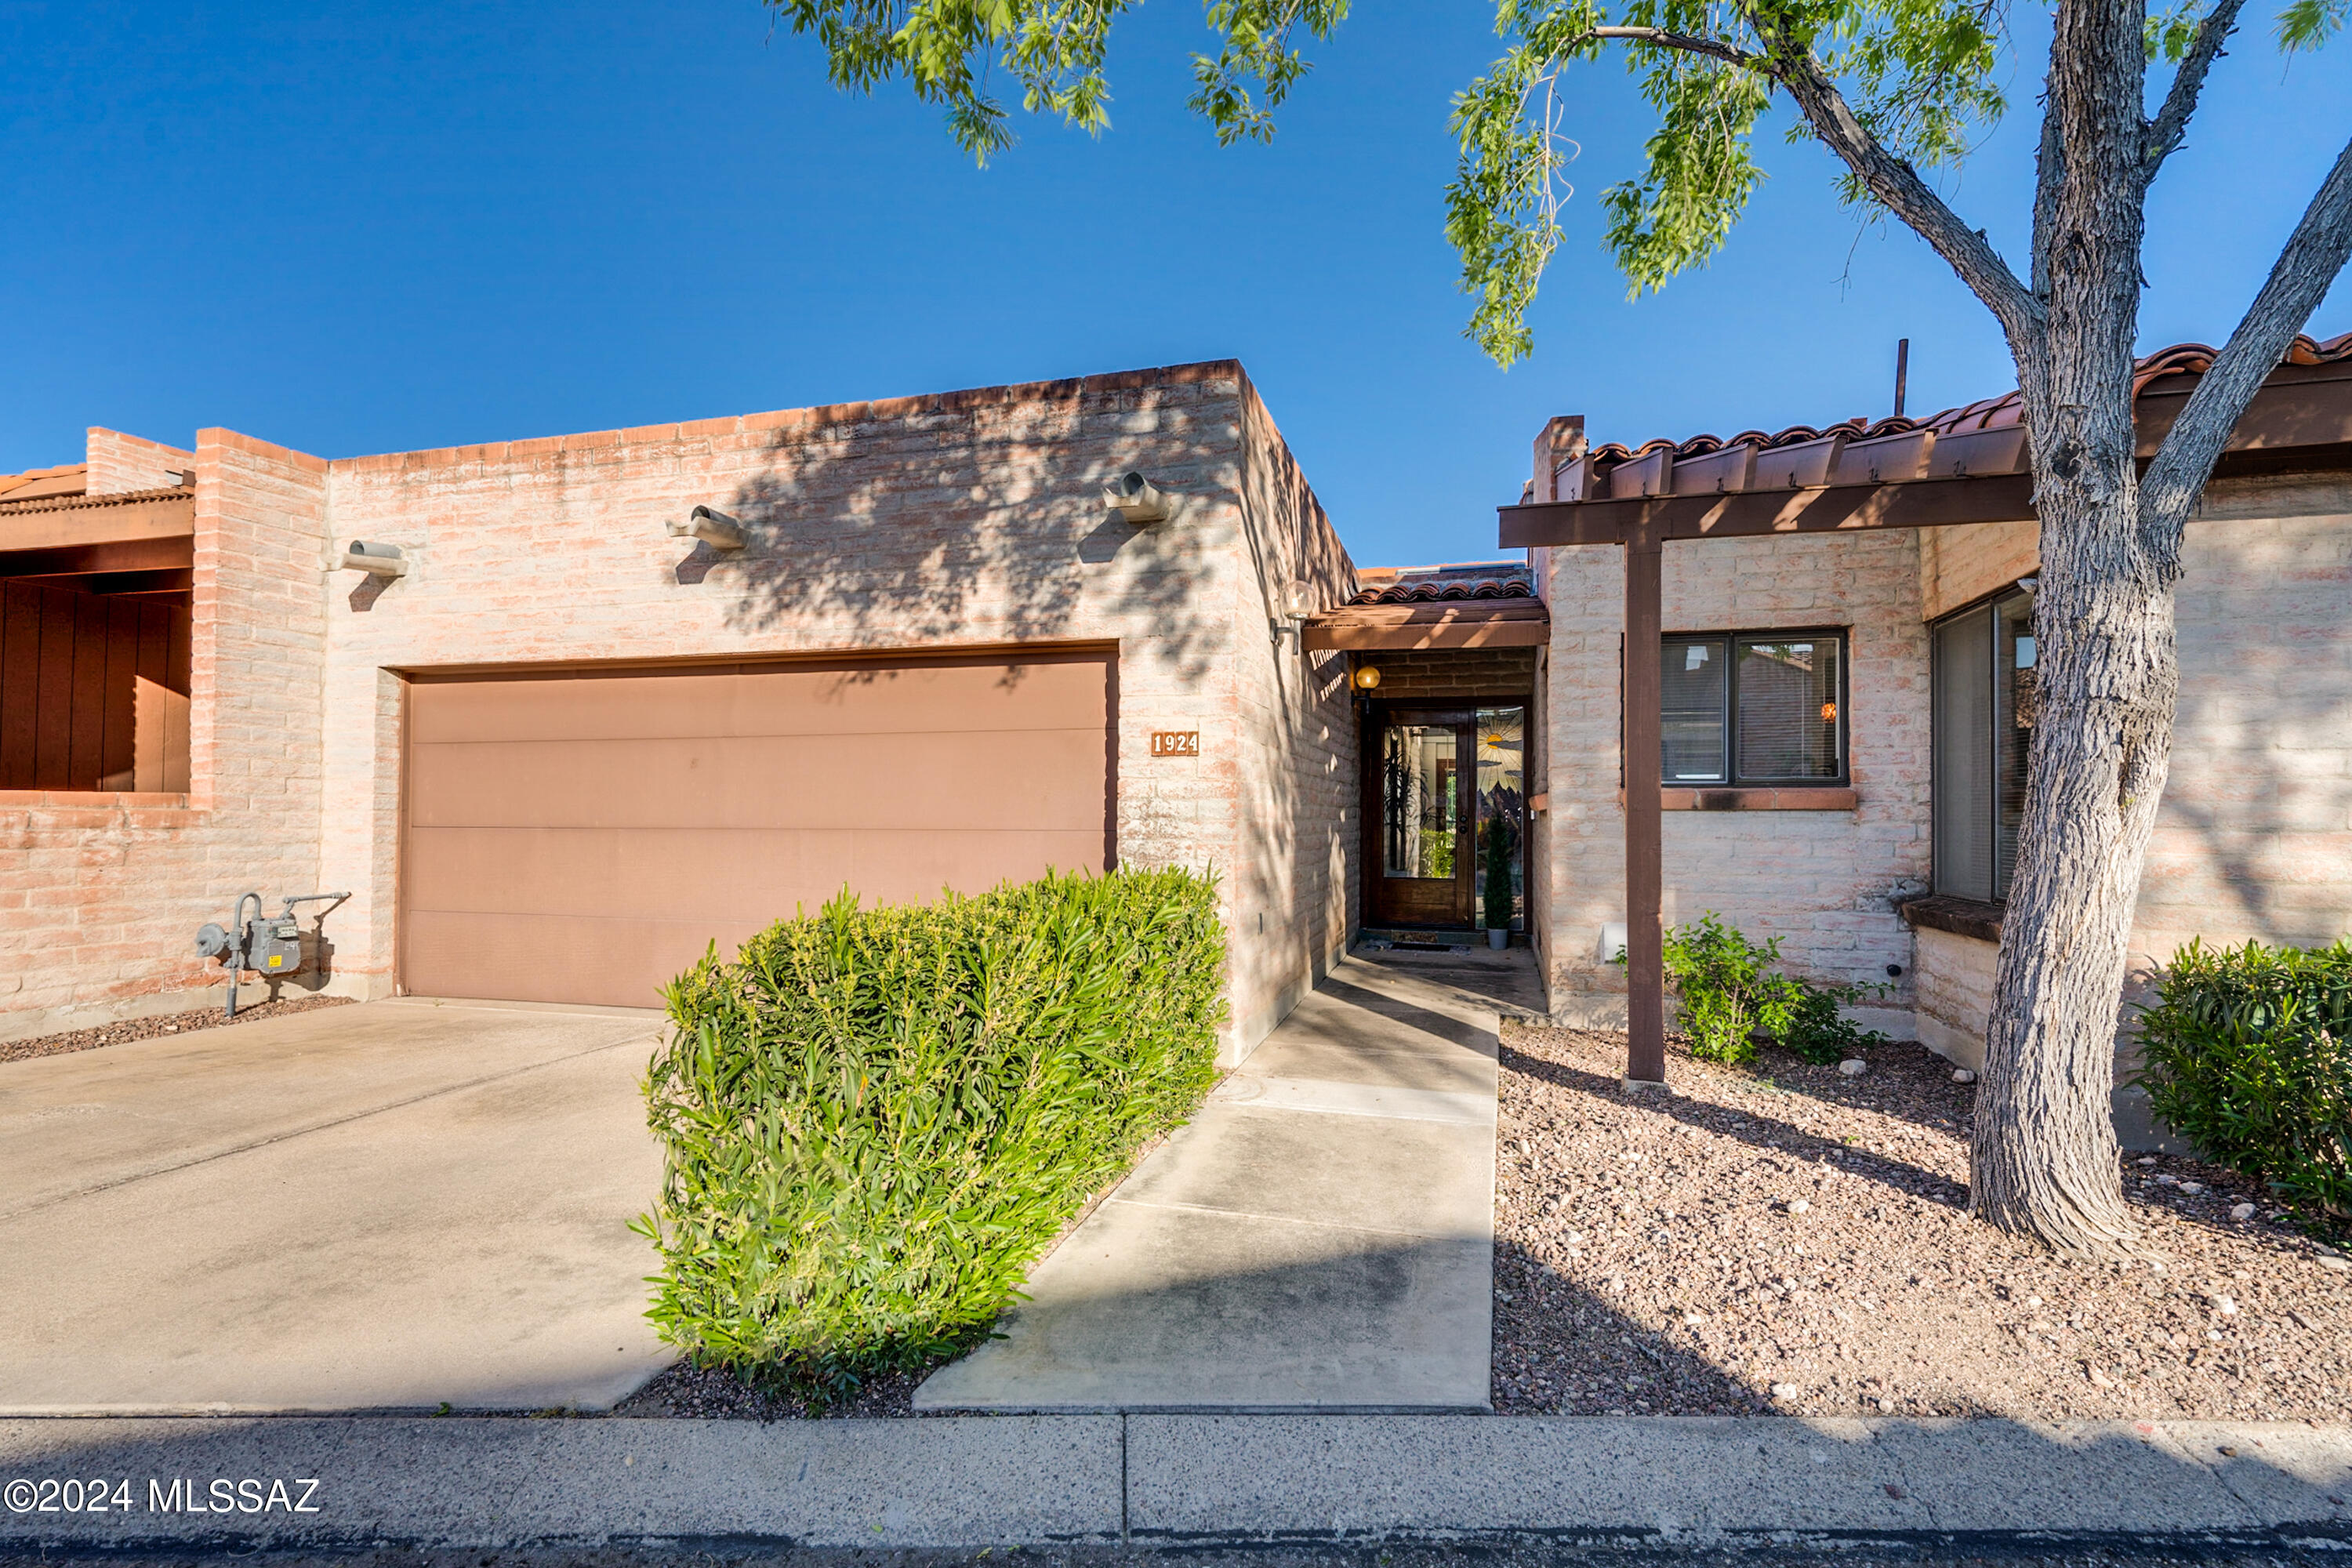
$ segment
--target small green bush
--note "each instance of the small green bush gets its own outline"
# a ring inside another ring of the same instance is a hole
[[[2252,942],[2236,950],[2210,950],[2193,940],[2159,976],[2158,1004],[2141,1014],[2142,1066],[2137,1080],[2147,1090],[2154,1111],[2214,1162],[2262,1181],[2306,1217],[2339,1225],[2352,1218],[2352,939],[2323,950],[2270,949]]]
[[[1511,876],[1514,837],[1507,822],[1491,819],[1486,826],[1484,904],[1485,928],[1490,931],[1508,929],[1513,917],[1514,902]]]
[[[731,963],[711,952],[666,989],[674,1036],[653,1062],[646,1085],[651,1126],[666,1150],[665,1187],[653,1211],[636,1223],[662,1255],[651,1316],[664,1337],[706,1364],[727,1364],[823,1403],[881,1371],[919,1365],[982,1336],[1036,1258],[1089,1196],[1124,1172],[1140,1146],[1189,1117],[1213,1083],[1224,947],[1213,879],[1171,870],[1062,876],[919,907],[863,909],[845,892],[815,915],[782,921],[747,942]]]
[[[1778,970],[1780,938],[1756,944],[1709,910],[1696,923],[1669,930],[1664,940],[1664,968],[1680,1001],[1680,1026],[1695,1057],[1735,1065],[1753,1059],[1759,1035],[1772,1039],[1816,1065],[1833,1062],[1886,1038],[1881,1033],[1862,1030],[1841,1014],[1838,1007],[1871,993],[1854,986],[1819,986]]]

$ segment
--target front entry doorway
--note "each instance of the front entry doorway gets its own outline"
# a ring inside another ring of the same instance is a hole
[[[1368,804],[1367,818],[1378,823],[1380,841],[1370,866],[1371,922],[1379,925],[1465,930],[1482,927],[1498,913],[1515,929],[1523,923],[1524,710],[1521,706],[1436,709],[1376,705],[1370,717],[1377,732],[1368,783],[1376,800]],[[1491,882],[1499,889],[1490,912],[1487,892]]]

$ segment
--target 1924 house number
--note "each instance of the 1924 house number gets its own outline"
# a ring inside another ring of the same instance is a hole
[[[1200,755],[1199,731],[1151,731],[1150,740],[1150,755],[1155,758],[1171,757],[1196,757]]]

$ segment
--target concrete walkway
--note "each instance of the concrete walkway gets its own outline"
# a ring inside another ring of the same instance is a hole
[[[643,1316],[654,1252],[627,1225],[656,1194],[661,1166],[637,1089],[662,1019],[648,1012],[407,1000],[321,1010],[0,1067],[0,1415],[610,1407],[672,1359]]]
[[[802,1422],[470,1419],[70,1420],[0,1422],[0,1551],[61,1555],[68,1551],[354,1547],[499,1550],[642,1543],[899,1548],[1013,1545],[1550,1542],[1653,1548],[1939,1545],[2040,1552],[2142,1542],[2321,1548],[2352,1546],[2352,1429],[2282,1424],[1930,1422],[1898,1420],[1133,1415]],[[105,1478],[103,1513],[88,1510],[90,1478]]]
[[[1185,1127],[1171,1137],[1031,1275],[1028,1300],[1000,1321],[1000,1338],[929,1378],[914,1399],[921,1411],[1483,1410],[1488,1406],[1497,1015],[1486,998],[1407,969],[1349,958],[1307,998]]]

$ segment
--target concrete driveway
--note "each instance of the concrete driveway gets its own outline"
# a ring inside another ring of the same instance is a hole
[[[404,998],[0,1066],[0,1414],[144,1414],[271,1411],[606,1409],[671,1360],[642,1315],[655,1253],[626,1226],[656,1196],[661,1168],[637,1088],[662,1022],[656,1013]]]

